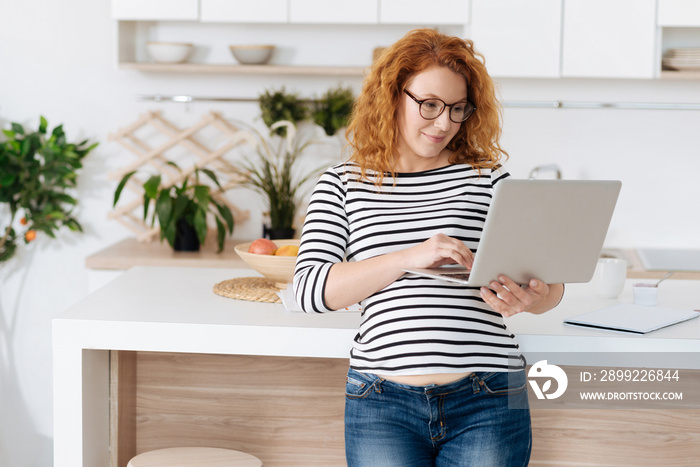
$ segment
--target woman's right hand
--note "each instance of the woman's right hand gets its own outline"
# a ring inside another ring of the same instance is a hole
[[[459,264],[466,267],[467,269],[471,269],[474,258],[472,251],[464,245],[462,241],[440,233],[434,235],[424,242],[420,244],[405,250],[406,256],[406,261],[410,263],[407,267],[414,268],[433,268],[448,264]]]

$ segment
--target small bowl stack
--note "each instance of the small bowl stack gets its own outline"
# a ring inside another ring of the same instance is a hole
[[[237,245],[233,248],[239,256],[252,268],[268,279],[275,282],[278,288],[285,288],[287,283],[292,283],[297,256],[280,256],[250,253],[248,252],[251,242],[241,244]],[[275,244],[279,247],[286,245],[294,245],[299,246],[300,239],[285,239],[283,240],[273,240]]]
[[[249,65],[254,64],[260,65],[265,64],[269,61],[275,48],[275,45],[231,45],[229,47],[234,58],[241,64]]]

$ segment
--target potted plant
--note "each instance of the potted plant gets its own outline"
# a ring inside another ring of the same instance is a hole
[[[30,242],[36,238],[37,232],[42,232],[54,239],[60,227],[66,227],[72,231],[82,231],[82,227],[72,214],[78,200],[68,193],[76,187],[78,170],[82,168],[82,159],[96,147],[98,143],[89,145],[87,140],[75,144],[67,141],[62,125],[57,126],[48,134],[48,121],[41,115],[38,131],[27,133],[23,126],[13,122],[10,130],[2,130],[7,140],[0,142],[0,205],[7,205],[9,209],[9,218],[7,225],[0,227],[0,263],[8,260],[15,254],[19,241]],[[16,228],[24,230],[24,233],[18,232]]]
[[[346,126],[352,111],[355,100],[352,88],[339,86],[330,89],[320,98],[315,100],[312,105],[311,115],[314,122],[318,125],[322,127],[327,135],[331,136],[335,135],[337,131]]]
[[[270,238],[292,238],[294,234],[294,220],[299,205],[301,189],[312,177],[318,174],[317,169],[300,175],[297,162],[307,148],[315,142],[309,139],[302,141],[298,138],[294,124],[289,121],[280,121],[271,125],[272,132],[282,127],[286,129],[286,137],[282,138],[274,135],[269,138],[262,137],[259,133],[255,132],[258,138],[255,159],[247,158],[242,165],[243,170],[247,173],[247,180],[243,183],[262,195],[269,210],[270,226],[266,230]]]
[[[273,131],[272,126],[279,121],[291,121],[294,125],[306,119],[308,115],[308,110],[307,103],[298,97],[297,93],[288,93],[283,86],[280,90],[266,90],[259,98],[259,104],[263,121],[271,131],[280,136],[286,137],[287,126],[278,126]]]
[[[144,192],[144,222],[148,217],[151,205],[155,205],[150,219],[152,227],[157,219],[160,229],[160,240],[166,239],[176,251],[197,251],[205,241],[207,232],[207,213],[211,213],[215,218],[217,226],[217,253],[223,251],[226,232],[232,234],[234,226],[234,218],[228,206],[216,200],[209,185],[200,182],[200,174],[206,175],[221,190],[221,186],[215,174],[209,169],[195,167],[191,174],[183,178],[179,186],[175,184],[161,186],[162,178],[160,174],[153,175],[143,184]],[[137,171],[132,171],[123,176],[115,192],[113,206],[116,206],[125,185]],[[175,162],[167,161],[168,164],[180,170]]]

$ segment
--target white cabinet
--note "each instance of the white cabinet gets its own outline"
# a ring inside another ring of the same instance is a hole
[[[290,13],[289,18],[291,23],[312,23],[335,24],[378,24],[378,0],[328,1],[330,0],[289,0],[289,7]]]
[[[700,27],[700,1],[696,0],[659,0],[658,9],[658,25],[662,27]]]
[[[427,25],[458,24],[467,24],[469,21],[469,0],[432,0],[427,8],[425,0],[380,0],[379,17],[379,22],[385,24],[404,24]]]
[[[487,68],[491,75],[497,77],[560,77],[560,56],[562,0],[472,0],[472,37],[476,49],[484,54]]]
[[[112,0],[112,17],[121,20],[198,20],[199,0]]]
[[[200,13],[200,20],[203,22],[226,22],[249,23],[286,23],[288,20],[288,0],[200,0],[201,4]]]
[[[564,5],[564,14],[562,72],[562,77],[613,78],[654,78],[658,66],[656,58],[656,0],[565,0]]]

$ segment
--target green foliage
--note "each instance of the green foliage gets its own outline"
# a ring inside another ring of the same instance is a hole
[[[299,98],[297,93],[287,93],[284,87],[279,90],[266,90],[259,98],[259,103],[262,114],[263,121],[273,132],[279,136],[286,137],[286,127],[282,126],[272,130],[272,125],[279,121],[289,121],[296,124],[306,119],[308,115],[308,108],[305,102]]]
[[[62,124],[47,133],[48,121],[41,115],[38,130],[29,134],[21,124],[12,123],[10,130],[3,130],[5,141],[0,142],[0,204],[5,204],[9,207],[10,217],[8,225],[0,229],[0,263],[9,260],[17,250],[17,242],[23,238],[26,244],[34,239],[37,231],[42,232],[53,238],[60,227],[66,227],[73,231],[82,231],[82,225],[71,215],[78,201],[68,193],[77,186],[77,173],[82,167],[82,159],[99,144],[96,143],[89,145],[87,140],[76,144],[67,142]],[[22,215],[20,223],[24,232],[19,235],[13,226],[18,215]]]
[[[292,228],[299,201],[298,197],[301,187],[312,177],[319,174],[317,170],[312,171],[305,175],[298,175],[295,170],[295,165],[306,149],[313,144],[313,140],[299,141],[293,124],[288,121],[280,121],[271,126],[271,130],[276,130],[281,127],[287,127],[286,138],[274,137],[267,139],[256,133],[259,139],[256,154],[256,160],[247,159],[241,167],[249,173],[245,184],[257,191],[265,198],[270,214],[271,230]]]
[[[355,100],[351,87],[345,88],[338,86],[338,87],[329,89],[321,98],[314,101],[312,108],[312,115],[313,121],[324,129],[327,135],[332,136],[340,129],[346,126],[352,111]]]
[[[151,205],[155,205],[151,215],[151,226],[155,225],[156,218],[160,227],[160,240],[166,239],[170,245],[174,248],[177,222],[181,219],[194,228],[201,245],[205,242],[207,230],[206,216],[208,212],[212,213],[216,221],[217,227],[217,253],[223,251],[226,232],[232,235],[234,226],[234,219],[229,207],[215,199],[209,185],[200,183],[199,177],[200,173],[206,175],[221,191],[222,189],[216,176],[211,170],[202,168],[195,168],[192,174],[184,179],[179,186],[173,185],[161,187],[161,174],[151,176],[143,185],[144,191],[144,207],[143,220],[147,221]],[[115,191],[113,205],[116,205],[127,182],[137,171],[133,171],[128,173],[122,178]],[[174,162],[166,162],[179,170],[181,170]]]

